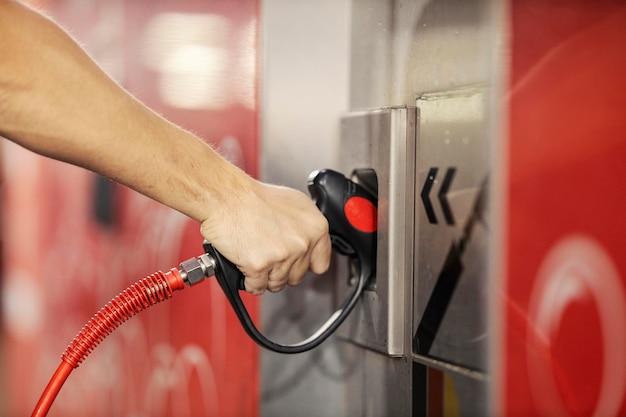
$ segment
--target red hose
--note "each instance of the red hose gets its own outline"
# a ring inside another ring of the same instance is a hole
[[[40,398],[36,407],[31,416],[45,416],[67,378],[73,369],[66,361],[62,361],[50,380],[41,397]]]
[[[77,368],[80,364],[102,340],[129,318],[151,306],[171,298],[173,291],[181,290],[186,287],[180,273],[177,269],[172,269],[166,273],[158,272],[144,278],[126,289],[108,303],[94,315],[77,335],[62,356],[61,363],[51,378],[33,412],[31,417],[45,417],[64,383],[73,369]]]

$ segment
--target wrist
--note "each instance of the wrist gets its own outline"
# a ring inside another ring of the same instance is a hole
[[[214,221],[219,221],[221,217],[237,212],[244,206],[249,206],[250,197],[258,194],[258,182],[238,167],[229,162],[213,149],[209,147],[212,157],[204,160],[213,160],[211,168],[201,169],[203,177],[198,183],[198,198],[194,205],[198,209],[198,214],[194,216],[199,222]]]

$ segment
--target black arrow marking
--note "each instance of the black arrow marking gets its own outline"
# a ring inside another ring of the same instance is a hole
[[[425,208],[429,223],[433,224],[437,224],[437,220],[429,195],[435,180],[436,176],[438,172],[438,168],[434,167],[429,170],[426,181],[420,194]]]
[[[442,185],[438,194],[438,196],[445,219],[448,225],[454,225],[455,223],[454,217],[450,206],[447,198],[447,194],[449,190],[453,180],[456,172],[456,168],[452,167],[447,169]]]
[[[413,351],[419,354],[428,355],[452,298],[464,268],[461,258],[473,233],[474,228],[481,220],[486,207],[487,189],[488,182],[485,180],[475,201],[471,215],[463,229],[463,233],[459,240],[452,243],[440,272],[413,339]]]
[[[437,334],[455,290],[459,279],[464,269],[461,259],[461,254],[456,243],[452,243],[436,282],[431,295],[424,311],[413,341],[413,347],[415,352],[419,354],[428,355]]]

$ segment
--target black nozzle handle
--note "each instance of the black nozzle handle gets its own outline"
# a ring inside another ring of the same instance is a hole
[[[333,247],[338,252],[349,257],[354,264],[357,279],[350,294],[342,304],[318,330],[308,338],[298,343],[288,345],[277,343],[267,338],[257,329],[241,299],[239,292],[244,289],[244,276],[234,264],[224,257],[208,242],[204,241],[204,251],[215,260],[215,275],[217,280],[246,332],[257,344],[274,352],[289,354],[305,352],[319,345],[333,333],[351,312],[375,272],[376,246],[376,211],[377,201],[376,197],[359,185],[351,181],[338,172],[323,169],[310,175],[308,186],[314,201],[329,222],[329,230]]]
[[[345,319],[353,308],[366,285],[367,277],[361,275],[351,294],[344,302],[318,330],[308,338],[296,344],[281,344],[273,341],[264,336],[256,327],[240,297],[239,291],[243,290],[243,284],[244,276],[235,265],[225,258],[209,243],[205,243],[204,250],[216,261],[215,274],[216,278],[246,332],[256,343],[265,348],[278,353],[289,354],[301,353],[314,348],[328,338]]]

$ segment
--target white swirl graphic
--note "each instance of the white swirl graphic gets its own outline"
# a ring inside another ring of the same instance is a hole
[[[609,417],[617,415],[624,397],[626,382],[626,302],[621,277],[607,252],[595,241],[586,236],[574,235],[562,239],[548,252],[540,268],[531,295],[528,312],[527,355],[530,388],[536,406],[541,415],[553,417],[570,416],[561,396],[553,367],[547,358],[551,357],[551,345],[556,338],[567,306],[586,295],[593,300],[598,310],[601,327],[603,358],[601,384],[592,417]],[[572,345],[571,349],[577,349],[584,353],[584,347]],[[532,354],[538,350],[542,354],[537,357]]]

